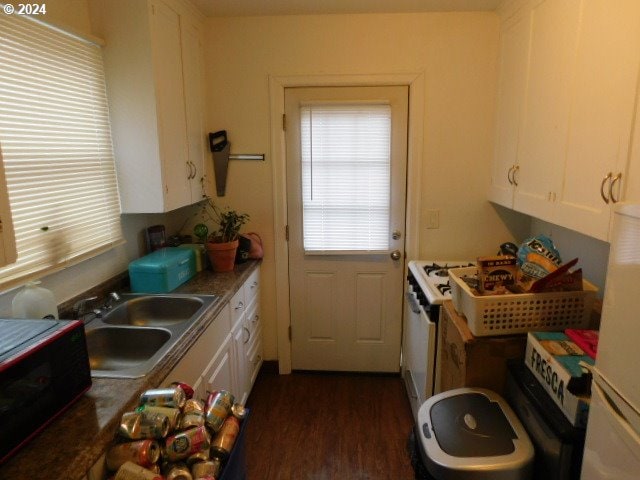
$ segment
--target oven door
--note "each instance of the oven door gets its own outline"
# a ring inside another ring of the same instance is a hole
[[[420,306],[414,293],[410,291],[406,294],[405,311],[406,326],[404,330],[403,349],[403,375],[413,413],[416,419],[420,407],[426,399],[433,395],[435,367],[435,354],[437,334],[437,324],[431,321],[424,309]]]

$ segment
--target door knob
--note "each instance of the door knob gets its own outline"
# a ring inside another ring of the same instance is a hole
[[[390,253],[390,257],[395,261],[400,260],[402,256],[401,252],[398,250],[394,250],[394,251]]]

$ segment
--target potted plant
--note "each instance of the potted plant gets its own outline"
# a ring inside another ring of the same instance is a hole
[[[202,222],[194,227],[194,234],[202,240],[215,272],[225,272],[233,270],[236,256],[236,252],[239,243],[238,238],[240,229],[249,219],[249,215],[245,213],[241,214],[234,210],[228,208],[222,209],[215,205],[211,199],[207,199],[203,205],[202,216],[205,222],[209,221],[216,226],[215,230],[211,232],[208,226]]]

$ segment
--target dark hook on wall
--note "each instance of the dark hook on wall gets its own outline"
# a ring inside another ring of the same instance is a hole
[[[266,155],[262,154],[230,154],[230,143],[228,142],[226,130],[222,130],[209,133],[209,141],[210,147],[213,157],[217,196],[224,196],[226,191],[226,182],[228,170],[228,164],[229,160],[260,160],[264,161]]]

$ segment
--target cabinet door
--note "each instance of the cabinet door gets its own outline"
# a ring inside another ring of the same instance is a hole
[[[175,209],[192,203],[189,181],[190,171],[188,160],[185,100],[184,94],[180,18],[179,14],[162,1],[153,1],[152,6],[152,44],[160,149],[164,187],[164,195],[165,211]]]
[[[500,42],[500,64],[496,132],[496,143],[490,193],[490,199],[495,202],[507,207],[512,207],[514,190],[517,172],[518,154],[518,142],[522,117],[522,106],[524,102],[531,23],[531,17],[527,11],[506,22],[502,27]]]
[[[205,183],[204,174],[205,150],[206,137],[204,133],[203,118],[204,90],[203,79],[203,53],[200,23],[188,16],[183,14],[181,21],[182,54],[183,68],[184,92],[188,148],[189,183],[192,203],[199,201],[205,196],[204,187],[212,182]],[[211,195],[214,192],[207,192]]]
[[[246,359],[246,347],[250,337],[250,333],[244,324],[244,321],[241,321],[232,333],[232,350],[235,379],[233,391],[236,397],[238,402],[244,404],[246,400],[248,390],[247,385],[248,369]]]
[[[521,146],[518,157],[519,161],[518,183],[514,197],[514,209],[545,220],[552,221],[553,211],[552,192],[557,192],[562,181],[566,142],[568,131],[573,68],[578,38],[579,18],[582,0],[543,0],[534,4],[531,10],[531,38],[530,57],[521,138]]]
[[[210,392],[223,389],[231,392],[235,394],[234,374],[233,370],[232,347],[231,339],[227,339],[221,348],[211,362],[203,375],[206,392]]]
[[[591,0],[585,2],[580,31],[580,40],[577,58],[565,171],[564,185],[558,195],[555,216],[557,223],[603,240],[607,240],[611,210],[605,199],[609,197],[610,180],[604,181],[609,172],[614,178],[622,172],[622,179],[615,184],[613,190],[614,198],[620,199],[620,186],[626,179],[626,166],[629,150],[640,55],[640,3],[636,0],[621,0],[614,2],[603,0]]]

